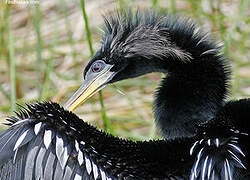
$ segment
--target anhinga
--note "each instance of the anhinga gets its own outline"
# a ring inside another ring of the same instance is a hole
[[[216,43],[212,41],[208,35],[199,30],[191,20],[159,15],[147,11],[138,13],[120,13],[105,20],[105,32],[100,50],[94,56],[85,69],[84,74],[85,82],[66,104],[65,108],[71,111],[83,101],[108,84],[125,79],[135,77],[152,72],[162,72],[167,73],[155,95],[154,112],[156,121],[166,140],[143,142],[135,142],[114,137],[103,132],[80,120],[77,116],[54,103],[47,102],[43,103],[30,104],[15,117],[9,118],[10,128],[0,134],[0,179],[123,179],[250,179],[250,154],[250,144],[248,119],[250,118],[250,100],[248,99],[238,101],[224,102],[226,96],[230,72],[227,62]]]

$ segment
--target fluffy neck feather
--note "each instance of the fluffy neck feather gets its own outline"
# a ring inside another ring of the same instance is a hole
[[[162,72],[168,72],[167,76],[162,81],[160,86],[155,94],[154,111],[156,123],[162,132],[165,138],[170,139],[189,136],[194,136],[196,132],[196,125],[202,122],[205,122],[213,118],[216,112],[223,104],[224,100],[227,96],[228,82],[230,78],[230,69],[227,60],[220,54],[220,47],[210,40],[207,35],[199,32],[194,36],[194,29],[187,28],[187,24],[181,24],[180,26],[169,28],[169,34],[174,44],[180,49],[184,49],[193,58],[189,61],[184,62],[177,58],[168,58],[166,61],[162,62],[156,60],[156,65],[162,68]]]

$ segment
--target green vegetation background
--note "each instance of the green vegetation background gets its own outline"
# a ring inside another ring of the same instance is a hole
[[[221,40],[225,46],[225,51],[233,67],[232,98],[250,97],[250,5],[249,0],[126,0],[82,0],[56,0],[52,1],[46,0],[42,1],[36,0],[37,4],[6,4],[5,0],[0,0],[0,119],[1,123],[18,108],[15,103],[23,104],[38,101],[56,101],[62,105],[83,82],[82,74],[84,67],[92,55],[100,46],[100,41],[102,34],[101,28],[103,23],[102,15],[111,13],[119,8],[153,8],[160,12],[168,12],[184,16],[190,16],[207,31],[211,31],[215,38]],[[115,135],[136,139],[148,139],[158,137],[153,121],[152,109],[153,93],[155,88],[163,75],[159,73],[154,73],[135,79],[126,80],[107,87],[103,90],[102,94],[96,95],[74,111],[78,115],[85,121],[89,121],[100,129],[104,129]],[[5,129],[6,126],[1,125],[0,129]],[[16,1],[29,1],[27,0],[14,0]]]

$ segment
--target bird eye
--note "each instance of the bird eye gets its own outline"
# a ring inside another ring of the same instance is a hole
[[[104,66],[104,62],[102,61],[97,61],[93,63],[91,67],[92,71],[96,73],[101,71],[102,70]]]

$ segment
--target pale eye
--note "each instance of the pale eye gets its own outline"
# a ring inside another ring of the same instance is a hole
[[[91,67],[93,73],[94,71],[95,73],[100,72],[103,68],[104,66],[104,62],[102,61],[97,61],[93,63]]]

